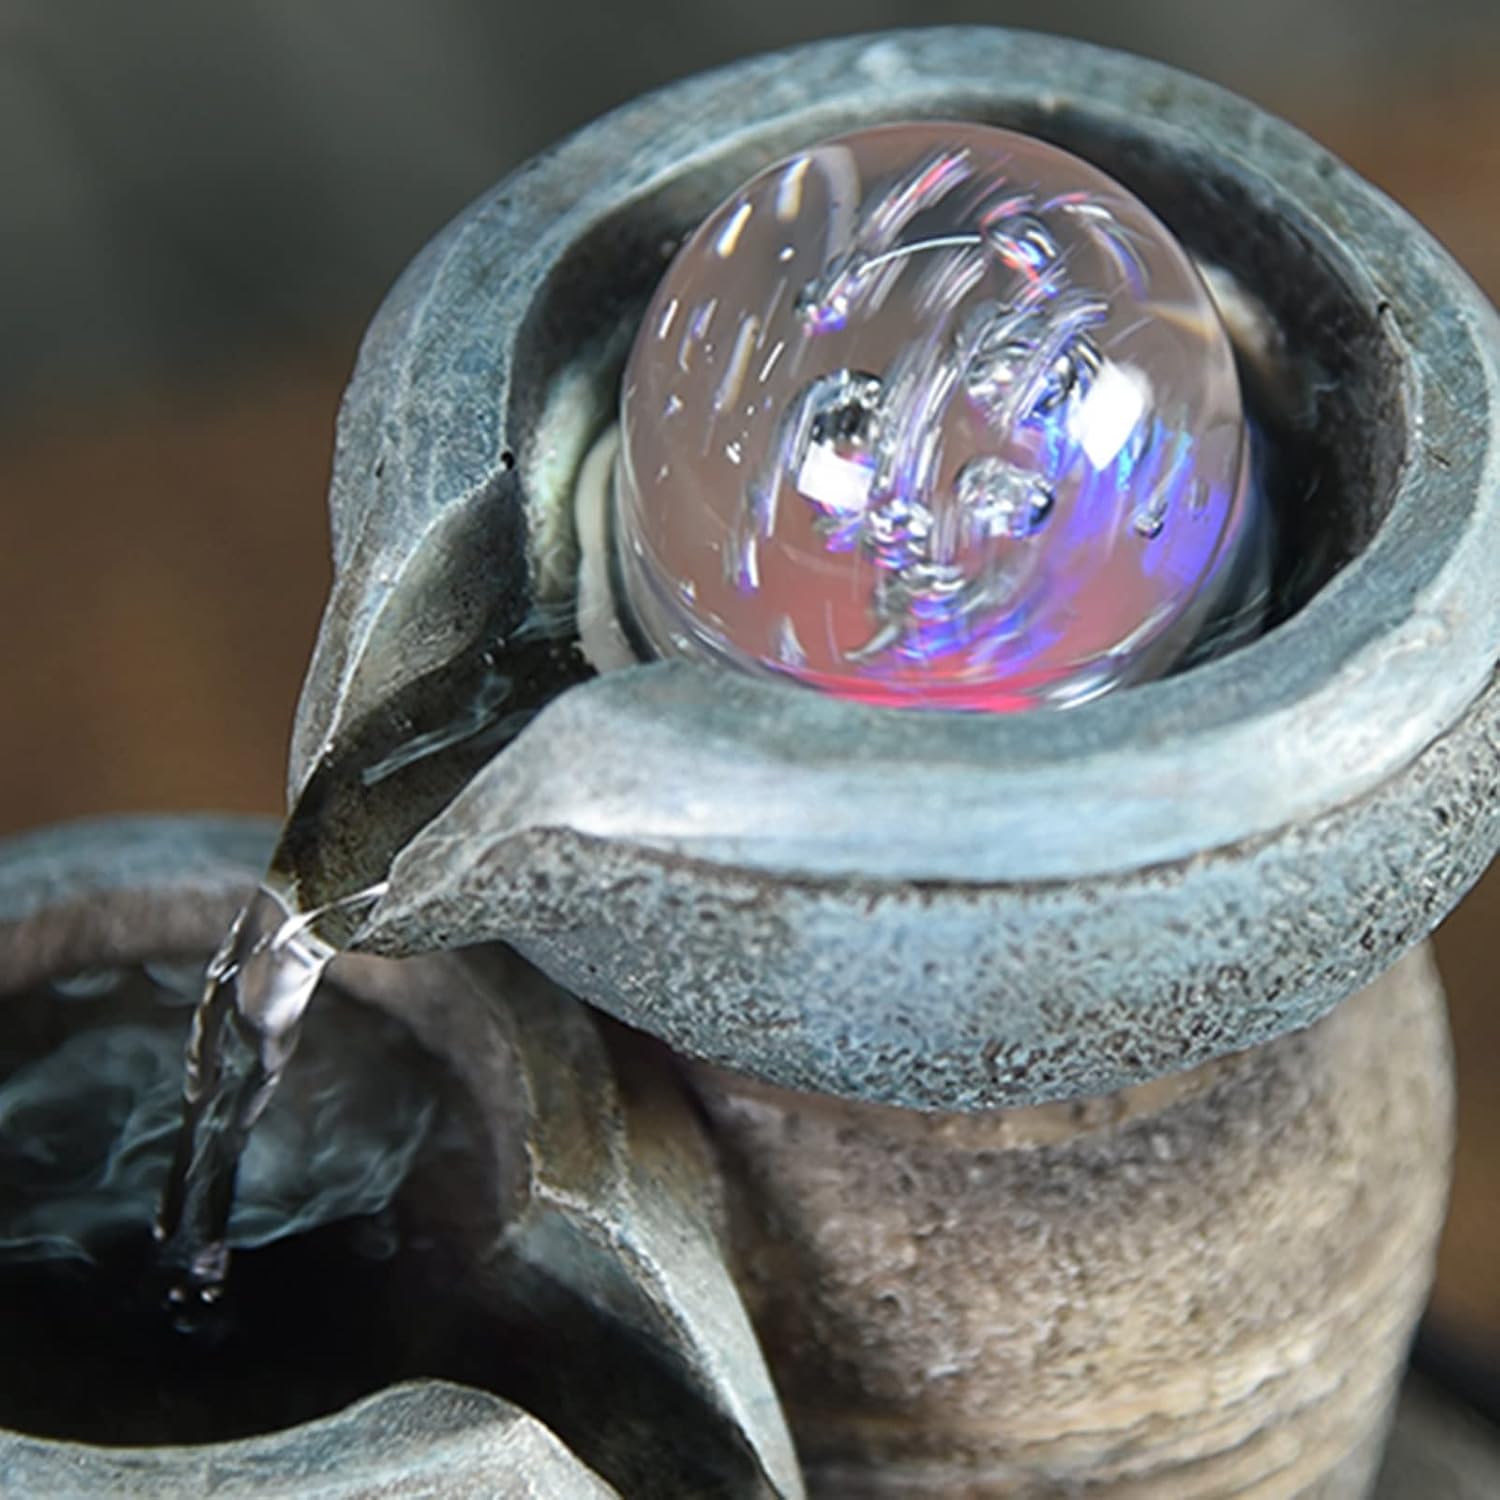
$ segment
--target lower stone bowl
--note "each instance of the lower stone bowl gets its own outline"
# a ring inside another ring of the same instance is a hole
[[[150,1276],[149,1223],[175,1132],[183,1041],[201,967],[265,865],[274,829],[258,822],[185,818],[80,824],[0,842],[0,1311],[8,1326],[0,1373],[0,1492],[57,1496],[578,1496],[696,1493],[797,1496],[801,1486],[768,1376],[720,1253],[717,1170],[670,1074],[521,964],[509,958],[341,959],[309,1012],[300,1046],[242,1164],[231,1237],[237,1247],[225,1309],[192,1337],[173,1331]]]

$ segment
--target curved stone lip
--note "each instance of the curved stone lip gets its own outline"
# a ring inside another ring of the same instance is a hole
[[[710,669],[656,665],[654,679],[591,683],[593,732],[631,748],[630,765],[608,767],[607,778],[525,778],[531,790],[558,799],[528,808],[525,819],[712,861],[805,875],[983,882],[1049,881],[1158,864],[1244,841],[1344,804],[1384,781],[1459,719],[1489,679],[1500,651],[1500,597],[1493,566],[1500,543],[1500,451],[1471,413],[1492,403],[1497,382],[1497,328],[1491,308],[1423,229],[1309,138],[1219,88],[1139,59],[1045,37],[965,28],[833,42],[746,63],[667,89],[590,128],[630,141],[650,115],[699,115],[727,132],[791,124],[864,97],[886,118],[968,93],[982,107],[1024,97],[1103,118],[1151,116],[1151,130],[1181,138],[1184,163],[1205,150],[1300,217],[1400,323],[1412,440],[1393,506],[1372,544],[1276,632],[1218,662],[1061,713],[996,716],[874,710],[785,684],[726,679]],[[583,702],[559,701],[524,751],[549,759]],[[800,110],[783,104],[788,78],[801,80]],[[568,145],[540,169],[568,173]]]
[[[319,1418],[262,1434],[218,1443],[129,1448],[98,1446],[0,1431],[0,1482],[12,1493],[66,1494],[78,1497],[164,1497],[210,1494],[226,1500],[289,1500],[312,1492],[329,1500],[356,1500],[384,1493],[480,1494],[475,1486],[500,1473],[499,1465],[528,1462],[530,1472],[509,1474],[524,1495],[557,1494],[560,1500],[607,1500],[618,1492],[587,1468],[543,1424],[510,1403],[487,1392],[441,1380],[415,1380],[392,1385]]]
[[[81,819],[0,838],[0,988],[12,990],[56,976],[72,967],[131,962],[174,954],[210,953],[218,944],[229,919],[254,887],[274,846],[276,824],[255,816],[144,814]]]
[[[129,813],[83,817],[9,834],[0,839],[0,921],[11,921],[49,909],[64,899],[146,886],[209,890],[252,884],[262,872],[273,846],[279,824],[266,816],[211,813]]]
[[[1241,843],[1347,804],[1386,781],[1464,717],[1500,659],[1500,600],[1492,561],[1500,552],[1500,456],[1492,432],[1500,331],[1493,310],[1441,248],[1401,210],[1307,137],[1238,97],[1167,67],[1072,41],[992,29],[948,28],[839,40],[754,59],[668,86],[599,120],[528,165],[469,208],[415,263],[372,328],[367,347],[400,367],[356,377],[350,409],[396,398],[424,402],[424,423],[472,409],[479,379],[508,415],[511,450],[524,453],[536,394],[518,391],[513,364],[529,314],[567,253],[612,214],[685,172],[733,151],[779,151],[861,119],[988,114],[1023,105],[1128,128],[1184,162],[1211,160],[1259,201],[1290,217],[1390,332],[1403,368],[1406,460],[1391,509],[1368,546],[1285,624],[1220,661],[1063,712],[1006,717],[871,708],[687,663],[645,665],[567,690],[490,767],[509,781],[502,832],[551,827],[793,878],[847,877],[968,884],[1046,882],[1149,867]],[[297,785],[359,698],[360,652],[382,605],[379,587],[351,602],[346,578],[340,632],[324,632],[300,713],[292,780]],[[442,475],[424,471],[427,510],[492,489],[502,475],[467,442]],[[503,328],[498,369],[464,370],[466,307]],[[502,287],[476,291],[482,266],[506,265]],[[372,457],[358,442],[341,459],[350,474]],[[366,506],[357,522],[370,534],[388,524]],[[345,529],[341,551],[352,557],[361,538]]]
[[[1459,724],[1375,790],[1320,817],[1184,861],[1053,883],[1001,884],[804,879],[678,856],[559,828],[495,838],[490,796],[516,790],[492,767],[400,855],[368,941],[380,952],[486,941],[498,933],[566,988],[685,1054],[779,1086],[913,1109],[970,1112],[1098,1095],[1207,1062],[1306,1026],[1381,974],[1439,921],[1480,875],[1500,841],[1500,675]]]

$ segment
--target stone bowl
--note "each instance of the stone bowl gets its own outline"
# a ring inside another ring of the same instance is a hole
[[[339,1370],[334,1401],[316,1392],[295,1402],[327,1414],[260,1433],[230,1410],[236,1440],[149,1446],[158,1426],[150,1393],[130,1392],[118,1412],[77,1424],[66,1413],[47,1432],[120,1433],[118,1446],[0,1429],[0,1492],[74,1496],[369,1497],[395,1495],[591,1497],[709,1492],[748,1497],[799,1496],[801,1482],[764,1363],[721,1253],[722,1191],[709,1149],[669,1068],[506,954],[390,961],[353,954],[334,963],[342,1038],[332,1052],[353,1067],[397,1066],[394,1056],[355,1046],[351,1029],[368,1006],[385,1035],[393,1017],[426,1057],[415,1076],[447,1102],[441,1176],[411,1177],[398,1232],[421,1266],[381,1282],[358,1316],[405,1323],[396,1338],[416,1356],[373,1366],[452,1377],[413,1379]],[[161,960],[206,959],[265,867],[275,829],[262,821],[209,818],[129,819],[68,825],[0,842],[0,1001],[69,976]],[[291,1061],[280,1091],[290,1110],[321,1102]],[[365,1094],[394,1101],[398,1079],[378,1072],[362,1080]],[[151,1381],[125,1353],[119,1378]],[[92,1369],[79,1398],[99,1399]],[[359,1323],[329,1324],[357,1336]]]
[[[973,1110],[1100,1094],[1302,1028],[1373,979],[1444,917],[1500,846],[1500,622],[1496,316],[1462,272],[1418,225],[1316,143],[1242,99],[1163,66],[1071,41],[991,29],[940,29],[820,43],[683,81],[625,106],[525,166],[471,206],[414,261],[372,323],[342,414],[332,495],[336,580],[297,718],[292,793],[365,714],[445,671],[563,592],[573,564],[572,495],[584,454],[610,423],[629,337],[674,245],[732,188],[779,154],[854,126],[911,117],[970,118],[1035,133],[1096,162],[1136,192],[1253,312],[1238,328],[1247,380],[1280,465],[1282,616],[1265,636],[1217,661],[1062,712],[996,716],[881,710],[683,662],[638,665],[567,689],[401,850],[365,943],[392,954],[501,936],[575,993],[688,1054],[780,1085],[922,1109]]]

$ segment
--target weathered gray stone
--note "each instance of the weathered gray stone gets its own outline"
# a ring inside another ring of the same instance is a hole
[[[5,954],[0,985],[13,991],[88,965],[110,952],[122,963],[213,948],[269,856],[274,830],[264,819],[211,816],[131,817],[79,821],[11,837],[0,843],[0,950]]]
[[[539,1421],[497,1397],[464,1387],[425,1382],[386,1390],[322,1421],[259,1438],[202,1447],[124,1450],[50,1442],[9,1435],[0,1436],[0,1494],[64,1500],[165,1500],[180,1496],[218,1500],[313,1500],[489,1500],[501,1493],[516,1500],[608,1500],[619,1493],[589,1470]]]
[[[1314,1021],[1432,928],[1482,870],[1500,833],[1500,686],[1453,731],[1377,792],[1269,838],[1144,870],[1068,882],[1004,885],[797,879],[654,849],[627,838],[582,836],[562,819],[515,837],[497,837],[489,798],[528,805],[525,759],[497,761],[397,862],[395,898],[381,915],[412,941],[457,945],[500,933],[563,984],[689,1054],[792,1087],[925,1109],[976,1109],[1103,1093],[1269,1039]],[[629,762],[650,764],[652,692],[621,677],[613,714],[591,712],[599,697],[564,699],[545,748],[556,757],[603,742],[629,746]],[[701,785],[716,784],[706,750]]]
[[[545,154],[472,206],[414,262],[373,324],[344,408],[333,490],[336,582],[297,720],[292,790],[387,701],[438,702],[535,602],[556,598],[570,561],[568,506],[579,461],[611,412],[623,349],[669,246],[735,184],[778,153],[843,127],[906,115],[960,115],[1029,129],[1090,157],[1141,193],[1202,260],[1224,267],[1267,310],[1282,342],[1263,412],[1302,486],[1283,517],[1314,590],[1265,638],[1217,662],[1059,714],[959,715],[884,711],[685,663],[644,665],[569,689],[402,850],[367,942],[394,953],[501,935],[579,994],[687,1052],[790,1086],[924,1108],[971,1109],[1098,1093],[1305,1026],[1384,969],[1442,918],[1500,845],[1500,591],[1493,586],[1500,524],[1494,421],[1498,325],[1474,287],[1418,226],[1314,143],[1240,99],[1154,64],[1057,39],[988,30],[939,30],[826,43],[683,82],[622,109]],[[394,842],[360,834],[357,807],[329,830],[317,879],[356,878]]]
[[[578,1453],[634,1498],[698,1492],[756,1500],[800,1497],[801,1477],[763,1358],[724,1260],[722,1187],[707,1143],[668,1061],[564,995],[516,957],[435,955],[398,963],[358,954],[336,961],[334,976],[344,991],[397,1015],[445,1066],[481,1126],[476,1167],[485,1192],[444,1230],[460,1236],[470,1299],[503,1326],[512,1306],[541,1328],[555,1359],[594,1361],[624,1400],[612,1400],[598,1378],[554,1396],[546,1415],[574,1452],[536,1418],[482,1393],[426,1383],[385,1394],[328,1419],[247,1442],[192,1449],[103,1450],[0,1433],[0,1492],[24,1494],[316,1494],[340,1497],[431,1494],[612,1495]],[[52,829],[0,844],[0,996],[80,968],[210,952],[263,867],[273,829],[247,820],[126,819]],[[368,1433],[389,1426],[390,1442],[377,1444]]]

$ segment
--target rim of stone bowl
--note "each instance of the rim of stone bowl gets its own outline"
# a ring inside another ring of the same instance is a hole
[[[329,745],[395,688],[441,668],[482,619],[475,590],[525,611],[537,588],[567,573],[573,484],[590,446],[612,419],[627,344],[677,239],[763,164],[854,125],[910,117],[966,117],[1031,131],[1091,158],[1136,191],[1200,259],[1222,266],[1271,309],[1303,371],[1313,430],[1340,481],[1303,508],[1335,539],[1338,565],[1283,624],[1222,659],[1064,711],[1002,716],[875,708],[684,661],[629,667],[566,690],[401,851],[361,945],[391,953],[501,937],[574,992],[686,1053],[789,1086],[927,1109],[978,1109],[1102,1092],[1268,1039],[1314,1020],[1433,928],[1499,847],[1500,467],[1493,416],[1500,332],[1493,310],[1430,235],[1319,145],[1240,98],[1160,65],[1071,41],[994,30],[942,29],[820,43],[685,80],[623,107],[528,164],[470,207],[413,262],[372,324],[342,413],[332,495],[336,579],[293,736],[294,792]],[[467,525],[525,545],[459,547]]]
[[[613,324],[630,333],[663,261],[636,253],[641,240],[687,228],[755,163],[854,122],[949,113],[1031,128],[1145,178],[1164,169],[1212,183],[1206,213],[1258,215],[1291,235],[1345,294],[1344,319],[1366,315],[1367,327],[1331,331],[1389,365],[1390,400],[1348,444],[1386,443],[1384,469],[1353,503],[1363,546],[1289,620],[1226,658],[1065,711],[1006,716],[877,709],[688,663],[657,663],[570,689],[500,757],[528,805],[513,805],[517,828],[555,827],[789,877],[1044,883],[1148,867],[1240,843],[1344,805],[1379,786],[1462,719],[1491,679],[1500,650],[1500,595],[1492,571],[1500,542],[1500,463],[1491,420],[1500,340],[1493,310],[1425,230],[1310,139],[1230,93],[1162,66],[1071,41],[985,29],[942,29],[822,43],[691,78],[623,107],[546,153],[473,205],[416,261],[375,321],[345,407],[334,487],[340,569],[329,614],[344,626],[320,642],[300,711],[291,776],[295,787],[372,686],[400,676],[399,662],[372,672],[361,652],[389,591],[357,566],[380,527],[406,526],[409,555],[427,543],[433,511],[509,480],[529,526],[530,571],[589,442],[608,421],[623,353]],[[469,412],[493,402],[492,442],[451,442],[424,477],[423,514],[384,518],[362,489],[376,435],[399,396],[402,426],[454,433]],[[470,330],[492,328],[489,362],[477,360]]]

